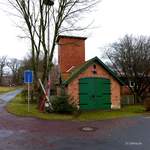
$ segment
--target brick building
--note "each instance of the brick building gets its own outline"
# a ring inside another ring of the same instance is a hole
[[[67,93],[71,96],[74,103],[79,106],[81,110],[90,110],[101,109],[120,108],[121,102],[120,103],[121,95],[120,97],[121,89],[121,85],[123,85],[122,81],[97,57],[95,57],[87,61],[85,61],[85,42],[86,38],[84,37],[59,36],[58,41],[58,59],[60,70],[61,76],[63,80],[63,84],[65,85]]]

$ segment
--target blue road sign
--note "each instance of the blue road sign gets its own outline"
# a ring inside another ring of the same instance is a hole
[[[33,81],[33,71],[29,70],[25,70],[24,73],[24,83],[32,83]]]

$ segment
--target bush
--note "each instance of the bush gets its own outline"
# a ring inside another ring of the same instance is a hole
[[[150,97],[149,97],[145,99],[144,102],[144,106],[146,110],[146,111],[150,111]]]
[[[65,113],[69,114],[73,113],[77,110],[75,106],[74,105],[69,103],[70,97],[67,95],[63,95],[61,96],[57,96],[53,97],[51,101],[52,101],[52,105],[54,110],[54,112],[59,113]]]
[[[30,90],[30,94],[29,92],[30,96],[30,103],[37,103],[38,102],[38,98],[36,97],[38,97],[38,93],[36,92],[33,93],[33,90]],[[21,94],[22,98],[23,100],[24,98],[24,102],[27,103],[28,101],[28,90],[26,89],[24,89]]]
[[[23,99],[22,103],[27,103],[28,98],[27,100],[28,91],[27,90],[23,90],[21,93],[21,98]]]

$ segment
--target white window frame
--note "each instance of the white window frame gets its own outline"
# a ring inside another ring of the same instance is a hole
[[[131,88],[135,86],[135,83],[133,81],[129,81],[129,87],[131,87]]]

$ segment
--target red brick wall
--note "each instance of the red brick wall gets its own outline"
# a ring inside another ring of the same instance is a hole
[[[61,73],[64,73],[73,66],[77,66],[83,64],[85,61],[85,39],[87,38],[74,37],[60,36],[58,42],[58,62],[60,66],[60,69]]]
[[[68,86],[68,94],[72,96],[74,99],[74,103],[79,104],[79,80],[80,78],[89,77],[102,77],[110,79],[111,83],[111,100],[112,104],[111,107],[114,108],[120,108],[120,105],[121,101],[120,103],[121,96],[120,98],[121,87],[117,80],[112,77],[104,68],[98,65],[96,65],[97,74],[95,75],[93,74],[91,70],[93,69],[93,65],[92,65],[83,72],[76,77]]]

